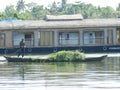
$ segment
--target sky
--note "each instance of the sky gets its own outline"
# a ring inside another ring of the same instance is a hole
[[[83,3],[89,4],[90,3],[94,5],[94,6],[98,6],[103,7],[110,6],[114,8],[115,9],[118,5],[120,2],[120,0],[67,0],[67,3],[74,3],[78,1],[85,2]],[[57,2],[61,2],[61,0],[24,0],[26,4],[27,3],[33,2],[36,3],[40,5],[48,6],[50,4],[55,1]],[[17,5],[15,4],[19,1],[17,0],[0,0],[0,11],[3,11],[7,5]]]

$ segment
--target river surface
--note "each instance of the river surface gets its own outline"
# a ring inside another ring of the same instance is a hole
[[[68,63],[64,62],[58,63],[16,63],[0,62],[0,90],[120,90],[120,57],[109,57],[104,60],[100,62],[74,63]]]

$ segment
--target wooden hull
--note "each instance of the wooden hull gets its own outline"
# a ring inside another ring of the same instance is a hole
[[[4,56],[8,62],[59,62],[57,61],[51,61],[46,59],[42,59],[34,60],[31,58],[20,58],[14,57]],[[107,57],[107,55],[104,55],[100,57],[93,57],[87,58],[84,60],[76,61],[79,62],[88,62],[101,61]]]

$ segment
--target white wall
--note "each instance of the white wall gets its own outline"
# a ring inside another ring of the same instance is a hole
[[[22,33],[14,32],[13,37],[13,44],[14,46],[18,46],[20,41],[22,40],[20,39],[24,39],[24,34]]]

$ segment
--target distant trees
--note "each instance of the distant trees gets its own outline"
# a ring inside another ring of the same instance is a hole
[[[67,2],[67,0],[62,0],[62,10],[66,10]]]
[[[16,6],[12,5],[8,6],[6,6],[5,10],[2,12],[0,12],[0,20],[9,19],[9,18],[14,19],[31,20],[39,20],[44,19],[45,15],[50,14],[50,15],[54,15],[71,14],[77,14],[81,13],[85,19],[88,18],[113,18],[120,17],[120,4],[119,2],[118,7],[116,7],[116,10],[109,6],[105,7],[98,7],[94,6],[91,4],[86,4],[82,2],[77,2],[74,4],[67,4],[67,0],[61,0],[61,2],[59,2],[59,4],[56,2],[54,2],[47,7],[45,7],[41,5],[39,5],[35,3],[28,3],[26,4],[24,0],[18,0],[18,3],[17,1]]]
[[[17,3],[16,10],[20,12],[24,12],[25,10],[25,1],[23,0],[19,0]]]
[[[49,12],[53,15],[57,15],[58,11],[58,8],[56,2],[53,2],[51,6],[50,4],[50,7]]]
[[[117,17],[119,17],[120,19],[120,3],[119,3],[117,8],[116,9],[116,13]]]

